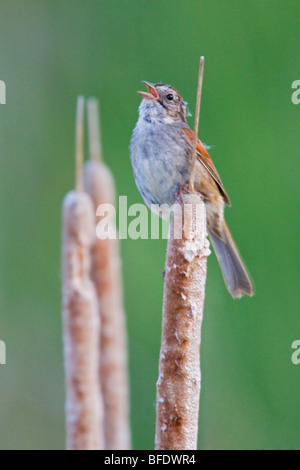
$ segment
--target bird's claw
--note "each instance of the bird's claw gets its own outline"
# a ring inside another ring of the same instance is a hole
[[[196,190],[192,190],[189,185],[190,184],[185,184],[181,186],[177,194],[176,193],[176,198],[179,198],[182,205],[184,205],[183,195],[184,193],[193,194],[198,194],[204,201],[209,199],[206,195],[195,189]]]

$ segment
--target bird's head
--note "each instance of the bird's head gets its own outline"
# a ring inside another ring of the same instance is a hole
[[[141,116],[150,121],[159,120],[167,123],[178,122],[182,122],[186,123],[186,104],[181,97],[177,90],[171,86],[166,84],[160,83],[153,84],[149,82],[143,81],[148,90],[137,92],[144,98],[139,109]]]

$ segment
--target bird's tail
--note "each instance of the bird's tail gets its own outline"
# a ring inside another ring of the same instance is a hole
[[[223,276],[227,287],[233,298],[240,298],[245,293],[251,296],[253,295],[253,288],[248,274],[241,259],[226,223],[224,220],[222,235],[222,239],[218,237],[215,233],[208,229],[210,238],[223,273]]]

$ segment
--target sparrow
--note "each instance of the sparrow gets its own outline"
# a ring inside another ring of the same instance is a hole
[[[177,194],[184,185],[188,184],[190,178],[192,162],[192,145],[194,133],[187,124],[187,106],[176,89],[169,85],[161,83],[154,84],[144,81],[148,90],[138,92],[143,98],[139,107],[139,118],[133,132],[130,144],[130,155],[136,184],[146,204],[150,207],[154,204],[166,204],[170,206],[175,203]],[[231,205],[229,198],[205,145],[198,138],[197,142],[194,186],[196,191],[200,192],[205,203],[207,219],[207,230],[220,265],[227,288],[233,298],[239,298],[244,294],[253,295],[252,284],[224,219],[224,207]]]

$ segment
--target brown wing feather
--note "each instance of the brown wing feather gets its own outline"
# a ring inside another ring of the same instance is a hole
[[[230,200],[226,192],[219,175],[208,152],[199,139],[197,141],[197,158],[210,174],[217,184],[226,204],[229,206],[231,205]],[[188,142],[192,145],[194,132],[190,129],[186,128],[182,128],[188,138]]]

